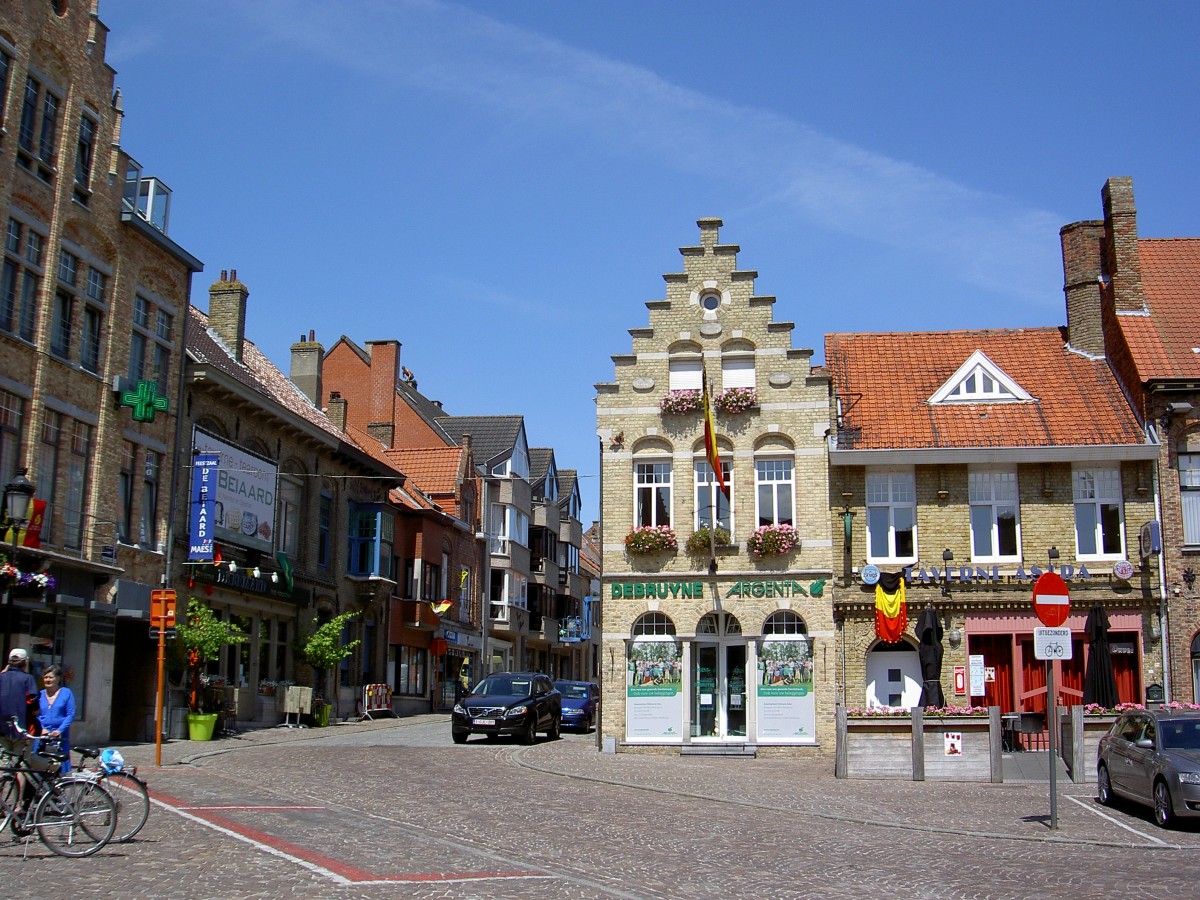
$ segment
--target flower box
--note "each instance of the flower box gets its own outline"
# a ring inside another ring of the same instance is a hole
[[[755,388],[728,388],[715,394],[713,398],[713,405],[716,411],[729,415],[734,415],[743,413],[758,406]]]
[[[668,526],[639,526],[631,530],[626,536],[624,542],[626,551],[632,555],[648,555],[663,552],[672,552],[678,550],[678,543],[674,530]]]
[[[698,390],[675,390],[670,392],[660,400],[660,412],[665,415],[684,415],[701,410],[702,405],[702,393]]]
[[[718,526],[714,537],[710,541],[710,530],[706,527],[702,527],[696,531],[686,540],[685,547],[688,553],[694,555],[704,555],[709,554],[713,547],[724,547],[730,543],[731,536],[728,530]]]
[[[801,542],[799,531],[791,525],[787,524],[759,526],[752,532],[747,541],[747,549],[754,558],[759,559],[769,556],[785,555],[798,548]]]
[[[916,709],[907,715],[889,708],[878,711],[850,710],[840,706],[837,711],[837,740],[835,773],[838,778],[887,778],[919,781],[936,780],[998,782],[1003,780],[1000,740],[1000,717],[998,707],[981,714],[973,708]]]

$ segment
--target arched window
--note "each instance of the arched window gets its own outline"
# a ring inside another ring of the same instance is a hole
[[[721,362],[722,376],[721,389],[739,388],[756,388],[755,359],[752,353],[723,354]]]
[[[676,630],[674,623],[668,616],[659,612],[648,612],[639,617],[634,623],[631,630],[631,636],[635,638],[640,637],[646,637],[675,636]]]
[[[763,635],[807,635],[807,628],[805,622],[799,615],[789,610],[778,610],[766,618],[763,627]]]
[[[680,357],[672,357],[668,364],[668,390],[694,390],[698,391],[702,389],[702,362],[701,357],[697,354]]]
[[[919,705],[922,687],[921,669],[917,652],[914,646],[905,641],[894,643],[877,643],[866,655],[866,674],[867,678],[865,702],[868,707],[910,708]]]
[[[740,622],[735,616],[725,613],[710,612],[704,615],[696,625],[696,635],[738,635],[742,633]]]

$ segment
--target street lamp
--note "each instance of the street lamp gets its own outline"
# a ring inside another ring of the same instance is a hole
[[[35,492],[35,485],[26,478],[27,469],[21,468],[15,478],[4,487],[0,512],[5,517],[0,524],[4,529],[0,533],[9,532],[12,551],[11,565],[16,566],[17,543],[20,529],[28,522],[28,512],[31,500]],[[8,609],[5,633],[5,657],[10,649],[12,618],[12,593],[15,582],[10,584],[6,599]]]

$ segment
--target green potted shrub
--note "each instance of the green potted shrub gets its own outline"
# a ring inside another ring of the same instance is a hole
[[[248,639],[246,635],[230,623],[217,619],[212,609],[195,598],[189,597],[187,614],[176,623],[176,643],[184,655],[189,676],[189,713],[187,718],[190,740],[211,740],[219,713],[204,711],[201,689],[203,664],[218,657],[221,649],[229,645],[243,643]]]
[[[313,620],[314,631],[307,639],[302,648],[302,654],[306,662],[316,670],[318,690],[324,691],[328,686],[328,679],[341,663],[347,657],[359,646],[361,640],[343,641],[343,634],[349,622],[356,616],[357,612],[345,612],[319,625],[317,619]],[[322,726],[329,724],[330,704],[318,697],[313,703],[312,714],[315,725]]]
[[[687,552],[691,555],[708,555],[713,546],[725,546],[729,544],[731,539],[730,532],[725,528],[720,526],[716,528],[715,536],[710,542],[710,532],[708,526],[701,526],[688,537],[685,545]]]

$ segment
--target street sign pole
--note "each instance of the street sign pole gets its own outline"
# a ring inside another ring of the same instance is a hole
[[[1058,830],[1057,792],[1056,776],[1057,772],[1057,759],[1058,727],[1057,704],[1053,661],[1047,659],[1046,663],[1047,673],[1047,707],[1050,713],[1049,718],[1049,754],[1050,826],[1051,830]]]
[[[1046,700],[1049,749],[1050,828],[1057,831],[1057,777],[1058,734],[1059,728],[1054,671],[1054,659],[1070,659],[1072,655],[1072,644],[1069,628],[1063,628],[1069,615],[1070,602],[1068,586],[1059,574],[1045,571],[1036,581],[1033,588],[1032,604],[1035,612],[1045,628],[1035,630],[1035,656],[1046,660],[1047,695]],[[1060,629],[1064,632],[1056,636],[1058,642],[1052,645],[1038,636],[1038,632],[1051,634]]]
[[[174,627],[176,610],[176,591],[165,590],[151,590],[151,618],[152,626],[157,632],[157,691],[155,721],[155,766],[161,768],[161,752],[163,725],[165,651],[165,643],[168,631]]]

